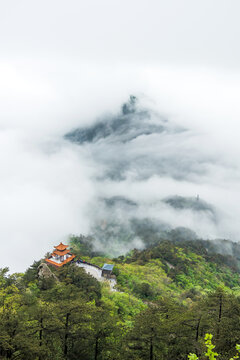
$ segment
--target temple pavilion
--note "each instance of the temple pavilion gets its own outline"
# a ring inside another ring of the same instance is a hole
[[[60,267],[72,261],[75,257],[75,255],[74,255],[67,249],[68,245],[65,245],[61,242],[58,246],[54,246],[55,249],[49,258],[46,259],[46,262],[57,267]]]

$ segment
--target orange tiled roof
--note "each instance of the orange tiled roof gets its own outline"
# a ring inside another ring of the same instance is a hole
[[[60,263],[55,262],[55,261],[50,259],[46,259],[46,263],[47,262],[57,267],[60,267],[64,265],[69,262],[75,258],[75,255],[73,255],[64,261]]]
[[[69,246],[67,245],[62,244],[62,242],[61,242],[58,246],[54,246],[54,248],[60,251],[66,250],[65,249]]]
[[[62,256],[69,253],[69,249],[68,251],[67,249],[62,251],[56,250],[54,250],[52,254],[53,255],[57,255]]]

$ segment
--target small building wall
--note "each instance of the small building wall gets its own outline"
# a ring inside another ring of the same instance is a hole
[[[105,277],[110,278],[112,273],[112,271],[110,270],[102,270],[102,276]]]

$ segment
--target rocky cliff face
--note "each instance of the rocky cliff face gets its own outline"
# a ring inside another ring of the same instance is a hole
[[[41,263],[38,268],[38,276],[39,280],[46,279],[54,279],[55,281],[59,281],[57,277],[50,269],[46,263]]]

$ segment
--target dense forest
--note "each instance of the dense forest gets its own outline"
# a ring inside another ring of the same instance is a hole
[[[73,263],[65,265],[61,270],[51,267],[48,276],[39,276],[39,266],[43,260],[36,261],[22,274],[9,274],[7,267],[0,271],[0,359],[46,360],[51,359],[118,360],[122,359],[141,360],[176,360],[187,359],[191,352],[191,359],[206,359],[205,348],[205,334],[212,334],[216,352],[220,354],[219,359],[229,359],[237,354],[235,345],[240,341],[240,284],[238,260],[236,256],[219,254],[205,241],[162,241],[144,250],[134,250],[125,256],[109,259],[93,251],[90,240],[81,236],[72,238],[70,244],[77,257],[101,266],[106,262],[114,263],[114,272],[117,279],[117,291],[111,291],[107,282],[99,282]]]

